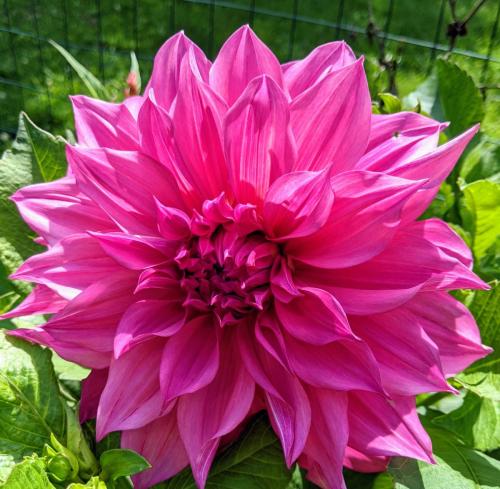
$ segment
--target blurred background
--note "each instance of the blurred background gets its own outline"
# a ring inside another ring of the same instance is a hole
[[[105,84],[111,99],[122,100],[130,65],[130,52],[135,51],[143,80],[148,80],[154,54],[167,37],[181,29],[205,50],[209,57],[214,57],[224,40],[240,25],[249,23],[260,37],[268,44],[282,61],[302,57],[319,44],[338,39],[345,39],[357,53],[367,55],[366,65],[372,94],[389,91],[402,97],[416,88],[431,72],[438,57],[446,55],[469,73],[479,87],[486,103],[483,124],[492,126],[490,133],[499,133],[494,121],[500,111],[500,53],[499,36],[500,0],[209,0],[3,0],[0,26],[0,146],[6,146],[15,133],[19,110],[25,110],[37,125],[59,134],[72,124],[68,94],[88,92],[83,83],[59,52],[48,42],[51,38],[66,49]]]

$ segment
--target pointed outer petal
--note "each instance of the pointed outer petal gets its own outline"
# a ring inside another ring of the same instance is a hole
[[[289,372],[278,362],[261,346],[255,340],[253,333],[253,327],[240,325],[237,331],[239,351],[246,367],[257,384],[264,390],[269,417],[274,430],[279,438],[283,447],[286,462],[289,467],[302,452],[308,435],[311,422],[311,412],[308,397],[301,383],[297,377]]]
[[[371,101],[365,74],[363,68],[363,58],[354,63],[331,73],[293,100],[290,107],[290,121],[297,143],[298,157],[294,170],[320,170],[331,165],[334,172],[338,173],[353,169],[358,160],[364,153],[369,137],[371,113]]]
[[[301,380],[316,387],[331,389],[338,391],[363,390],[381,393],[384,392],[376,359],[367,344],[359,340],[344,340],[336,341],[326,345],[318,346],[312,346],[296,339],[286,334],[286,350],[291,368]]]
[[[278,60],[272,52],[255,34],[249,26],[245,25],[232,34],[222,47],[211,68],[209,76],[210,85],[231,107],[253,79],[262,75],[268,75],[281,87],[283,87],[281,68]]]
[[[379,173],[359,171],[353,171],[337,175],[331,179],[335,200],[326,224],[316,234],[290,241],[286,245],[286,254],[306,263],[323,268],[344,268],[364,262],[377,255],[389,244],[398,228],[403,207],[408,200],[424,185],[425,181],[416,182]]]
[[[455,389],[447,384],[441,364],[438,348],[420,324],[418,317],[406,310],[404,305],[387,313],[369,316],[349,316],[352,326],[357,335],[363,339],[370,348],[378,364],[383,384],[389,395],[413,396],[426,392],[436,392],[440,391],[458,393]]]
[[[119,358],[111,361],[108,380],[102,394],[97,412],[96,427],[96,437],[99,441],[107,434],[113,431],[129,430],[142,427],[164,414],[164,404],[160,389],[158,374],[160,366],[162,352],[165,344],[165,340],[156,338],[137,345]]]
[[[445,222],[437,218],[433,218],[423,221],[418,221],[407,226],[406,231],[410,233],[414,231],[416,235],[422,237],[436,246],[440,248],[443,252],[459,261],[468,268],[472,269],[473,260],[471,251],[460,236]]]
[[[363,264],[355,267],[329,272],[321,268],[317,268],[307,265],[296,265],[294,275],[294,279],[299,291],[301,286],[314,286],[325,290],[335,296],[342,308],[348,315],[353,314],[360,315],[371,314],[388,311],[408,301],[422,288],[422,284],[417,280],[412,280],[412,276],[408,275],[405,282],[404,277],[399,279],[399,283],[391,284],[390,277],[384,279],[389,270],[384,270],[380,285],[376,280],[379,276],[375,268],[369,270],[370,277],[365,281]],[[420,277],[422,281],[429,277],[428,272]],[[397,264],[391,270],[398,276]],[[406,269],[411,268],[405,265]]]
[[[65,299],[71,299],[77,295],[90,284],[120,271],[121,267],[111,258],[107,256],[97,242],[91,236],[80,234],[74,234],[63,239],[47,251],[33,256],[24,262],[21,267],[10,277],[17,280],[24,280],[46,285]]]
[[[395,176],[416,180],[423,178],[429,179],[428,183],[406,204],[404,212],[404,222],[411,222],[422,214],[426,209],[434,198],[438,191],[441,184],[451,172],[466,146],[480,128],[478,124],[455,138],[440,146],[432,152],[424,156],[403,163],[390,169],[390,173]]]
[[[128,272],[115,272],[87,287],[79,296],[74,299],[62,310],[51,318],[43,327],[39,328],[11,331],[14,335],[52,348],[64,359],[80,364],[88,368],[102,369],[108,367],[111,360],[113,348],[113,342],[117,326],[124,312],[133,300],[133,290],[137,280],[136,274]]]
[[[322,288],[334,295],[348,315],[361,315],[381,313],[395,308],[410,300],[418,291],[449,290],[462,288],[481,289],[488,289],[488,286],[462,263],[422,237],[422,220],[410,229],[400,229],[386,249],[381,253],[367,262],[348,268],[338,269],[330,274],[319,268],[296,265],[294,276],[295,283],[299,288],[305,285]]]
[[[73,177],[65,177],[52,182],[27,186],[17,191],[11,198],[15,203],[25,222],[50,245],[69,235],[94,230],[94,231],[115,230],[116,226],[103,211],[79,191]]]
[[[150,79],[144,91],[146,95],[150,89],[154,90],[157,101],[164,109],[169,110],[179,90],[181,62],[190,49],[192,51],[196,65],[203,80],[207,80],[211,63],[205,56],[201,49],[195,44],[181,31],[170,38],[162,45],[155,56],[152,74]]]
[[[143,234],[156,234],[156,208],[154,197],[166,205],[182,208],[183,204],[172,174],[164,166],[141,153],[130,151],[121,151],[106,149],[88,149],[67,145],[66,150],[67,157],[75,175],[78,187],[114,221],[124,230],[132,233]]]
[[[130,111],[124,103],[112,103],[79,95],[70,97],[73,107],[76,131],[78,143],[83,146],[92,147],[103,147],[112,148],[120,150],[133,150],[137,149],[138,143],[138,134],[136,122]]]
[[[308,236],[319,230],[326,222],[329,217],[334,198],[330,174],[326,171],[319,172],[295,172],[283,175],[273,182],[266,195],[263,209],[264,229],[268,236],[277,239],[288,239]]]
[[[192,55],[188,54],[181,63],[180,84],[172,117],[173,129],[176,145],[180,158],[176,158],[177,170],[189,183],[194,189],[202,201],[208,199],[216,197],[227,188],[227,175],[222,142],[222,119],[227,109],[225,104],[197,74]]]
[[[121,448],[132,450],[142,455],[153,467],[132,477],[135,489],[148,489],[156,484],[172,477],[188,465],[189,461],[178,430],[177,421],[177,410],[173,409],[170,413],[138,429],[123,431],[121,435]]]
[[[167,341],[162,357],[160,371],[160,382],[162,394],[166,403],[184,394],[196,392],[212,382],[218,371],[220,358],[218,331],[210,316],[199,316],[183,326],[181,330]]]
[[[349,446],[367,455],[402,456],[419,459],[429,463],[435,463],[432,454],[431,440],[423,428],[418,418],[414,398],[398,397],[387,399],[379,394],[353,391],[349,393]]]
[[[190,236],[190,219],[186,213],[176,208],[165,206],[158,201],[156,201],[157,209],[158,230],[163,237],[169,240],[181,240]]]
[[[284,83],[293,99],[299,95],[312,85],[325,77],[328,73],[337,71],[345,66],[355,62],[356,58],[350,47],[343,41],[335,41],[320,46],[316,48],[305,58],[285,65],[283,72]]]
[[[204,487],[210,466],[219,444],[220,438],[237,428],[246,417],[251,409],[255,391],[255,384],[244,366],[234,340],[234,331],[229,331],[221,341],[221,356],[222,360],[216,376],[213,381],[201,390],[181,397],[178,406],[178,420],[180,433],[188,454],[195,479],[199,487]]]
[[[445,292],[418,293],[405,307],[407,314],[413,316],[413,325],[420,325],[438,347],[443,369],[446,376],[455,375],[477,360],[489,354],[492,350],[488,347],[482,345],[478,328],[472,315],[464,305]]]
[[[172,300],[145,299],[136,302],[129,307],[125,312],[118,326],[114,342],[114,349],[115,357],[118,358],[136,345],[154,336],[164,337],[168,337],[177,333],[185,323],[185,319],[186,313],[180,301]]]
[[[392,169],[399,167],[413,160],[427,155],[436,149],[438,145],[440,129],[437,125],[433,133],[413,136],[408,136],[397,133],[393,136],[363,155],[356,165],[356,169],[386,173],[390,174]]]
[[[313,471],[315,483],[324,488],[346,489],[342,471],[344,455],[349,436],[348,413],[348,401],[347,394],[323,389],[308,389],[307,393],[311,404],[311,414],[312,420],[311,427],[304,452],[310,460],[308,469]]]
[[[104,252],[125,268],[133,270],[140,270],[160,264],[174,257],[177,248],[177,244],[155,236],[144,236],[132,235],[120,232],[108,233],[93,233],[88,233],[97,240]]]
[[[279,302],[288,303],[294,299],[303,295],[295,285],[293,280],[292,271],[285,257],[281,256],[279,259],[275,260],[271,272],[271,277],[270,281],[272,294]]]
[[[371,128],[367,151],[368,152],[392,138],[396,134],[407,136],[420,136],[431,135],[435,133],[436,129],[442,131],[448,126],[448,123],[442,123],[422,115],[415,112],[401,112],[387,115],[372,114],[371,121]]]
[[[424,290],[450,290],[464,288],[489,290],[490,286],[483,281],[463,263],[468,262],[467,257],[456,257],[456,238],[461,239],[451,234],[451,239],[448,239],[443,228],[441,230],[442,234],[438,236],[430,234],[427,221],[418,221],[400,230],[390,248],[390,253],[398,255],[400,253],[394,249],[398,246],[406,247],[408,253],[418,253],[413,258],[417,264],[420,257],[426,257],[425,267],[419,265],[422,269],[427,268],[432,274],[424,286]],[[438,242],[431,241],[434,237]]]
[[[390,460],[389,457],[377,456],[368,456],[363,453],[356,450],[351,447],[347,446],[345,451],[345,455],[343,465],[350,469],[358,472],[371,473],[385,471]]]
[[[80,423],[96,418],[99,401],[107,381],[109,370],[107,369],[93,369],[87,377],[81,382],[81,397],[79,405],[79,417]]]
[[[346,315],[338,301],[329,293],[321,289],[310,287],[300,287],[300,291],[302,295],[285,304],[279,301],[275,301],[275,311],[280,322],[291,335],[308,343],[320,345],[344,338],[353,337]]]
[[[51,289],[44,285],[37,285],[29,295],[16,307],[10,311],[1,315],[0,316],[0,320],[23,316],[46,314],[51,314],[56,313],[65,307],[68,301],[60,296]]]
[[[239,202],[257,204],[261,203],[269,187],[278,177],[289,172],[295,159],[295,149],[292,135],[290,131],[288,103],[282,89],[268,76],[264,75],[251,81],[237,102],[227,113],[224,124],[224,136],[229,178],[233,192]]]

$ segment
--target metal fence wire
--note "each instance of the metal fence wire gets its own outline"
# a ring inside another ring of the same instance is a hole
[[[68,95],[83,89],[78,78],[60,55],[47,41],[52,39],[65,48],[104,82],[119,87],[127,76],[131,49],[135,52],[140,62],[143,79],[147,78],[151,69],[153,55],[168,36],[182,28],[212,58],[229,34],[244,23],[250,24],[261,38],[270,46],[282,61],[303,56],[318,44],[344,38],[358,54],[366,53],[388,73],[388,89],[394,90],[422,80],[431,70],[439,53],[450,53],[454,60],[463,65],[484,88],[498,89],[500,80],[500,48],[498,44],[500,9],[500,0],[207,0],[0,0],[4,3],[0,24],[0,132],[14,134],[17,126],[17,113],[25,109],[37,123],[50,130],[59,129],[67,123],[69,112]],[[396,73],[402,85],[398,87]]]

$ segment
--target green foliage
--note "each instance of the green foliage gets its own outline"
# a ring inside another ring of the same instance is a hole
[[[29,457],[14,467],[6,482],[0,486],[1,489],[55,489],[54,485],[51,483],[45,470],[46,469],[45,462],[36,456]]]
[[[450,127],[446,130],[449,136],[455,136],[482,120],[484,114],[483,99],[480,91],[469,74],[460,68],[457,64],[445,59],[438,59],[434,73],[413,92],[405,98],[405,102],[408,107],[421,106],[422,110],[438,120],[451,121]]]
[[[60,395],[57,380],[51,362],[51,351],[13,338],[9,338],[0,332],[0,480],[5,479],[13,464],[34,453],[41,453],[45,444],[50,442],[51,433],[62,438],[65,431],[65,409]]]
[[[138,454],[130,450],[124,449],[112,449],[103,453],[100,458],[101,472],[101,478],[104,480],[110,480],[114,481],[120,477],[126,476],[130,476],[143,471],[152,466],[147,462],[148,461]]]
[[[214,462],[208,478],[206,488],[211,489],[229,488],[236,489],[285,489],[290,482],[291,474],[285,467],[281,447],[268,422],[263,416],[258,416],[250,425],[243,435],[236,442],[221,453]],[[196,485],[189,470],[185,470],[160,487],[167,489],[196,489]]]
[[[90,95],[95,98],[99,98],[107,100],[110,99],[110,95],[108,91],[101,81],[79,62],[65,49],[54,41],[50,40],[50,44],[63,56],[85,85],[88,90]]]
[[[434,427],[426,426],[427,430],[431,436],[433,444],[433,450],[437,465],[432,465],[420,461],[396,457],[390,463],[388,470],[395,482],[394,489],[490,489],[497,488],[500,480],[500,462],[478,451],[469,448],[452,436],[450,432]]]

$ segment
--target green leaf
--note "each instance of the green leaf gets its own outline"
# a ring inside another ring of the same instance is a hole
[[[98,478],[99,477],[92,477],[86,484],[80,483],[73,483],[68,486],[67,489],[108,489],[108,487],[106,483]]]
[[[213,465],[207,480],[206,489],[285,489],[291,480],[291,474],[284,464],[282,452],[280,445],[265,417],[257,416],[239,440],[227,448],[218,456]],[[196,485],[189,469],[184,471],[163,485],[164,489],[196,489]]]
[[[475,363],[455,378],[459,382],[467,389],[482,398],[486,398],[496,402],[500,402],[500,318],[498,312],[500,309],[500,286],[498,282],[493,282],[491,291],[475,291],[472,297],[472,301],[467,305],[477,322],[481,332],[481,337],[484,344],[491,346],[494,350],[491,354]]]
[[[0,486],[3,489],[55,489],[48,477],[45,471],[45,463],[40,459],[36,457],[31,457],[14,466],[6,482]]]
[[[112,449],[101,454],[100,459],[100,463],[102,471],[101,477],[104,481],[110,479],[114,481],[120,477],[124,477],[133,475],[143,471],[151,467],[148,461],[143,457],[132,450],[122,449]]]
[[[98,98],[106,100],[110,100],[110,95],[105,87],[99,79],[80,63],[65,49],[54,41],[49,39],[49,43],[65,58],[69,65],[73,68],[88,90],[90,95],[95,98]]]
[[[468,446],[483,451],[489,451],[494,450],[500,447],[500,404],[490,398],[478,396],[472,392],[468,392],[465,397],[461,407],[446,414],[434,418],[433,423],[452,432]]]
[[[390,114],[402,111],[402,105],[400,99],[394,95],[390,93],[379,93],[378,96],[381,102],[381,112],[386,114]]]
[[[460,171],[460,177],[467,183],[483,179],[486,179],[500,183],[500,140],[483,135],[480,142],[468,153],[463,162]]]
[[[419,104],[424,111],[436,119],[450,121],[450,125],[447,130],[448,136],[455,136],[482,120],[484,116],[484,105],[482,96],[480,91],[469,74],[450,60],[439,59],[436,63],[436,68],[432,75],[404,99],[405,107],[412,107]]]
[[[12,273],[21,263],[24,259],[36,253],[43,249],[32,240],[33,233],[21,219],[13,202],[9,200],[10,196],[21,187],[35,183],[48,181],[63,176],[66,170],[65,142],[62,138],[53,136],[37,127],[25,114],[21,112],[19,120],[19,126],[16,139],[11,148],[4,153],[0,161],[0,228],[2,232],[0,239],[0,262],[2,266],[2,275]],[[12,282],[11,288],[22,296],[29,292],[30,286],[21,282]]]
[[[45,443],[50,443],[50,436],[53,432],[58,438],[63,439],[65,428],[65,417],[64,404],[60,396],[57,380],[52,365],[50,351],[24,341],[7,337],[0,331],[0,480],[4,480],[13,465],[34,452],[41,453]]]
[[[489,248],[495,244],[497,238],[500,233],[500,220],[498,217],[500,214],[500,184],[485,180],[479,180],[463,187],[463,198],[461,201],[461,212],[464,228],[469,231],[472,237],[472,249],[476,259],[480,259],[485,255]]]
[[[395,481],[395,489],[489,489],[498,488],[498,481],[500,481],[500,462],[480,452],[467,447],[453,436],[451,432],[434,427],[426,427],[432,439],[434,455],[438,463],[434,466],[420,461],[397,457],[391,460],[388,470]]]

